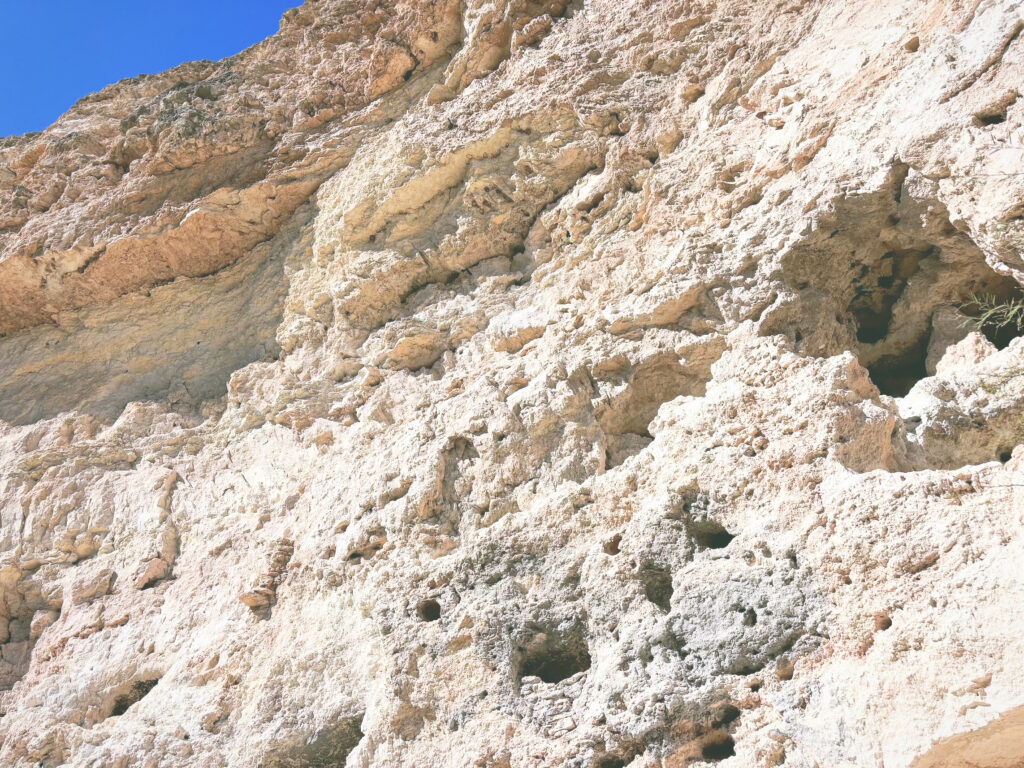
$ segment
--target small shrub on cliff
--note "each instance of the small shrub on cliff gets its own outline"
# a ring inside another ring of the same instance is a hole
[[[1008,340],[1020,336],[1024,331],[1024,298],[1001,299],[988,294],[976,294],[972,293],[964,303],[959,306],[965,317],[964,324],[984,333],[994,341],[997,336]],[[997,346],[1006,346],[998,343]]]

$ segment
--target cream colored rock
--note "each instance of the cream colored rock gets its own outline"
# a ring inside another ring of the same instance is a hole
[[[1024,10],[1017,0],[753,3],[736,0],[312,0],[286,14],[278,35],[235,57],[120,83],[82,101],[45,133],[0,141],[0,765],[18,767],[573,766],[577,768],[1015,766],[1024,759],[1019,713],[1024,702],[1024,340],[965,323],[961,309],[973,292],[1019,299],[1024,278]]]
[[[975,367],[996,351],[995,346],[979,332],[972,332],[957,343],[946,348],[940,359],[935,366],[935,375],[948,377],[955,376],[959,373],[966,373]]]
[[[957,355],[952,355],[949,360],[944,360],[950,348],[959,343],[971,333],[971,320],[954,306],[941,307],[933,314],[931,334],[929,339],[925,365],[926,374],[933,376],[937,374],[940,365],[945,365],[948,372],[961,358]],[[976,334],[976,338],[972,340],[971,347],[975,352],[975,361],[980,360],[983,355],[980,350],[986,349],[987,340]]]

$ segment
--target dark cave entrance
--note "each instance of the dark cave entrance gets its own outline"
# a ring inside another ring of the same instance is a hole
[[[916,343],[903,353],[883,357],[867,367],[871,380],[882,394],[894,397],[905,397],[917,382],[927,377],[926,362],[930,335],[925,335]]]

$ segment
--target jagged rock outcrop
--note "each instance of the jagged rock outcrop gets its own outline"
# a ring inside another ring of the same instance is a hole
[[[0,140],[0,764],[14,766],[480,766],[673,767],[684,766],[1015,766],[1024,763],[1024,618],[1024,340],[970,325],[971,293],[1019,301],[1024,278],[1024,8],[1015,0],[745,2],[741,0],[311,0],[285,15],[279,34],[235,57],[120,83],[82,101],[45,133]]]

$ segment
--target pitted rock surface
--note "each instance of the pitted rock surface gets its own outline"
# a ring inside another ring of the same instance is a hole
[[[284,15],[279,34],[236,56],[119,83],[83,100],[44,133],[0,140],[0,765],[88,768],[541,767],[1010,768],[1024,764],[1024,340],[971,323],[971,295],[1020,301],[1024,279],[1024,7],[1016,0],[398,0],[311,0]]]

